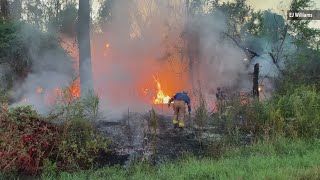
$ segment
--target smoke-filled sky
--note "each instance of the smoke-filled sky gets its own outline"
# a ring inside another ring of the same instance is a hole
[[[192,94],[196,95],[194,87],[202,87],[201,91],[214,98],[214,92],[217,87],[231,87],[238,90],[245,91],[251,91],[251,81],[247,76],[252,70],[252,66],[248,69],[243,62],[246,56],[242,49],[236,46],[232,40],[221,38],[221,33],[227,31],[227,24],[228,20],[222,12],[216,12],[212,15],[208,15],[200,19],[187,18],[185,11],[185,5],[183,0],[176,0],[169,8],[165,1],[153,1],[152,6],[145,2],[151,2],[150,0],[120,0],[115,2],[112,10],[114,19],[103,34],[97,33],[91,35],[92,61],[93,76],[95,89],[100,96],[102,111],[115,113],[116,117],[129,109],[139,112],[149,109],[154,98],[160,93],[157,82],[161,82],[161,88],[165,96],[171,96],[175,93],[182,90],[192,90]],[[22,97],[26,97],[31,102],[39,107],[46,107],[36,98],[31,98],[36,92],[33,87],[42,87],[46,89],[55,88],[47,85],[53,85],[51,77],[61,77],[61,73],[59,63],[49,65],[54,67],[56,75],[47,73],[48,78],[42,74],[43,68],[35,67],[37,74],[33,77],[39,77],[39,82],[31,77],[21,86],[26,88],[17,88]],[[276,73],[272,73],[274,68],[270,56],[262,56],[253,60],[262,64],[261,75],[275,78]],[[270,37],[252,38],[251,46],[260,48],[260,53],[270,52]],[[253,8],[264,10],[269,9],[280,12],[281,6],[276,0],[269,1],[263,6],[255,0],[248,0]],[[44,62],[53,62],[51,57],[57,57],[59,52],[48,53],[44,57],[35,57],[35,60],[40,59]],[[59,87],[67,84],[66,79],[73,79],[72,74],[62,80],[57,78],[55,84]],[[289,37],[284,43],[286,50],[291,50]],[[193,64],[187,64],[187,55],[194,59]],[[93,9],[98,10],[97,0],[94,0]],[[146,17],[139,14],[147,8]],[[189,38],[190,46],[185,43],[185,38]],[[268,20],[267,24],[273,27],[272,21]],[[284,4],[282,10],[289,6]],[[185,53],[189,48],[190,54]],[[73,53],[78,54],[76,48]],[[63,39],[68,42],[67,38]]]

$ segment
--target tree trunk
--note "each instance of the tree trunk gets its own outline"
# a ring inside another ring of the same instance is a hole
[[[81,97],[82,97],[86,96],[89,91],[93,90],[92,74],[91,63],[91,59],[90,38],[90,7],[89,0],[79,0],[78,22],[78,36],[79,58],[79,65],[80,81],[80,85]]]
[[[60,0],[56,0],[55,9],[56,12],[55,13],[56,17],[55,20],[57,24],[58,24],[60,20],[59,17],[60,19],[60,15],[61,5]]]
[[[8,19],[9,13],[9,5],[7,0],[1,0],[0,9],[1,7],[1,15],[2,19]]]
[[[254,66],[253,81],[253,97],[255,98],[259,98],[259,65],[257,62]]]

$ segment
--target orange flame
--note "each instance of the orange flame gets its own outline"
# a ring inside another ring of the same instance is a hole
[[[43,92],[43,88],[42,87],[38,87],[37,89],[37,93],[40,94]]]
[[[70,93],[72,97],[76,97],[76,98],[80,97],[80,80],[78,79],[75,81],[74,81],[70,88]]]
[[[157,95],[154,99],[153,103],[156,104],[167,104],[169,102],[170,98],[170,96],[164,94],[161,88],[161,84],[160,84],[159,80],[157,80],[153,75],[153,78],[157,85]]]

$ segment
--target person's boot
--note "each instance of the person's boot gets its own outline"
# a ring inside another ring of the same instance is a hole
[[[183,127],[179,127],[179,131],[182,132],[184,128]]]
[[[174,124],[174,129],[176,130],[178,128],[178,124]]]

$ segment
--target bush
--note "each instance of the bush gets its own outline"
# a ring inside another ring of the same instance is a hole
[[[319,137],[320,133],[320,93],[313,87],[307,87],[301,86],[292,92],[288,92],[285,96],[278,97],[273,101],[273,105],[269,108],[274,112],[270,112],[271,116],[269,121],[273,123],[277,131],[282,131],[287,135],[293,136],[294,135],[304,137]]]
[[[290,137],[304,137],[308,138],[313,137],[320,137],[320,93],[313,87],[307,87],[301,86],[292,91],[287,91],[287,93],[281,96],[276,96],[272,99],[268,101],[262,102],[255,102],[251,104],[246,105],[245,114],[247,120],[252,126],[250,127],[252,131],[259,135],[274,136],[278,135],[282,135]]]
[[[25,174],[34,175],[42,171],[51,173],[60,170],[66,170],[70,171],[80,169],[87,169],[92,168],[95,164],[95,158],[97,158],[101,151],[106,151],[110,141],[95,129],[92,120],[87,118],[92,118],[97,111],[97,109],[93,111],[85,111],[85,109],[97,108],[97,96],[89,97],[81,100],[76,98],[71,102],[67,102],[68,106],[62,107],[64,113],[59,113],[46,118],[39,116],[37,112],[32,110],[31,106],[26,106],[9,109],[8,113],[4,111],[0,114],[0,159],[0,169],[2,173],[12,173],[17,172]],[[85,103],[86,100],[92,103]]]
[[[95,164],[95,158],[97,158],[101,150],[105,150],[106,151],[109,144],[109,140],[107,139],[95,129],[91,123],[83,119],[73,119],[65,123],[63,127],[62,134],[60,137],[58,146],[57,157],[58,165],[59,169],[66,170],[70,171],[80,169],[87,169],[92,168]]]
[[[10,109],[8,113],[1,113],[0,118],[0,127],[1,131],[0,142],[0,170],[3,172],[10,172],[19,171],[28,174],[35,174],[40,171],[44,161],[47,157],[48,159],[51,153],[56,146],[57,142],[58,131],[56,126],[52,124],[45,121],[36,112],[32,110],[30,106],[17,107],[19,108]]]
[[[102,134],[95,129],[94,124],[95,120],[98,116],[99,97],[91,92],[87,97],[83,98],[72,97],[71,91],[67,88],[63,92],[57,101],[57,105],[53,113],[56,121],[62,122],[61,131],[61,136],[59,137],[59,141],[57,155],[58,164],[57,165],[59,169],[67,170],[69,171],[79,169],[85,169],[92,168],[95,164],[95,158],[97,158],[101,150],[106,151],[110,143],[109,139],[105,138]]]

